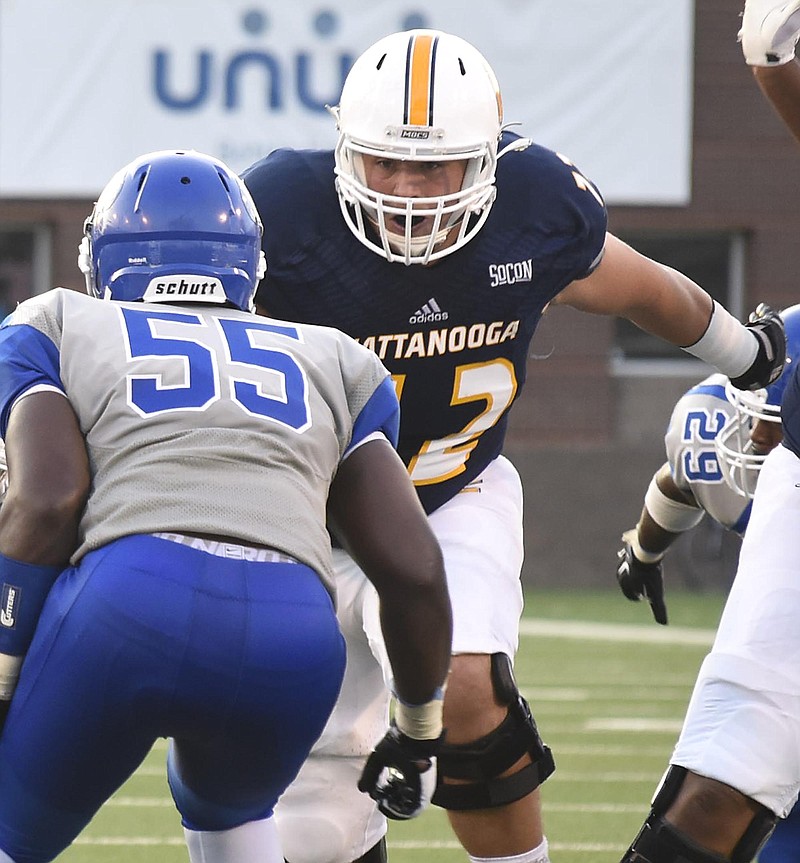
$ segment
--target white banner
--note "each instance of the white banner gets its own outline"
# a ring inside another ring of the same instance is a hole
[[[94,197],[118,168],[145,151],[186,147],[213,154],[240,171],[275,147],[333,147],[336,131],[324,104],[336,104],[346,70],[361,50],[386,33],[422,25],[452,32],[474,43],[494,67],[501,84],[507,122],[520,121],[519,131],[568,156],[599,186],[609,204],[680,205],[690,201],[694,0],[438,0],[423,13],[403,0],[339,0],[326,11],[314,0],[239,3],[229,0],[0,0],[0,197]]]

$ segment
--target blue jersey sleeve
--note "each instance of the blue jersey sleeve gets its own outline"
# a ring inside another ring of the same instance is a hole
[[[47,386],[64,392],[64,387],[60,377],[60,359],[57,347],[48,337],[34,327],[27,325],[8,326],[4,323],[0,328],[0,437],[5,438],[10,410],[18,397],[35,386]]]
[[[353,432],[348,452],[356,446],[369,435],[377,431],[381,431],[396,448],[398,440],[400,409],[394,386],[390,377],[386,377],[372,395],[356,419],[353,428]]]

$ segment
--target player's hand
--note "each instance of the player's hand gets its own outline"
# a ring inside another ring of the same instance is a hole
[[[800,0],[789,2],[782,0],[746,0],[743,15],[742,26],[739,35],[745,60],[751,66],[775,66],[787,63],[795,57],[795,47],[800,37]]]
[[[388,731],[369,756],[358,783],[358,789],[370,795],[378,804],[379,810],[390,819],[405,820],[418,816],[427,806],[436,787],[436,756],[444,735],[432,740],[417,740],[403,734],[393,722]]]
[[[617,553],[618,560],[616,574],[620,588],[625,597],[632,601],[638,601],[645,599],[649,602],[654,618],[658,624],[668,625],[667,611],[664,599],[664,589],[661,562],[651,563],[642,563],[635,555],[629,541],[623,536],[623,546]]]
[[[785,327],[780,315],[769,306],[762,302],[751,315],[745,326],[751,330],[758,340],[759,345],[756,357],[749,369],[739,377],[731,379],[731,384],[740,390],[756,390],[767,386],[779,378],[784,368],[786,357],[786,338]]]

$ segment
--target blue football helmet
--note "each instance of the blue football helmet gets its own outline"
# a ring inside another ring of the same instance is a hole
[[[267,268],[261,245],[262,225],[252,198],[240,179],[222,162],[210,156],[190,151],[158,151],[139,157],[115,174],[102,192],[84,226],[78,260],[90,296],[121,301],[163,302],[181,304],[189,302],[227,304],[252,312],[255,291]]]
[[[781,402],[792,365],[800,361],[800,304],[789,307],[780,312],[786,330],[787,344],[786,362],[783,373],[775,382],[766,388],[751,392],[738,389],[727,383],[725,393],[735,409],[734,416],[723,427],[715,439],[715,447],[724,478],[731,488],[744,497],[753,498],[759,473],[767,453],[756,451],[751,438],[751,430],[755,421],[781,423]]]

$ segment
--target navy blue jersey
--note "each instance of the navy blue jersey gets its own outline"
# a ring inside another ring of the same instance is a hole
[[[600,195],[569,161],[541,145],[507,153],[497,163],[497,198],[487,221],[474,240],[430,266],[393,264],[362,245],[344,223],[335,189],[333,152],[277,150],[242,174],[264,222],[264,246],[268,267],[256,300],[271,316],[338,327],[377,353],[392,374],[401,401],[400,452],[427,512],[433,511],[471,481],[501,452],[510,409],[524,383],[529,345],[545,305],[573,280],[586,276],[597,263],[604,244],[607,216]],[[505,134],[501,148],[519,137]]]
[[[785,371],[789,378],[786,384],[781,405],[781,417],[784,433],[783,444],[793,452],[800,459],[800,371],[800,364],[795,364]]]

